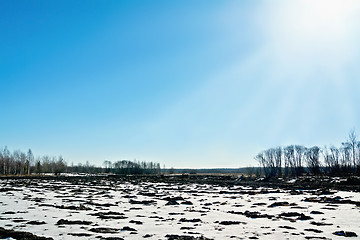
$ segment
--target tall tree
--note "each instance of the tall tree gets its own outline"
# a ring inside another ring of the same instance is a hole
[[[111,171],[112,166],[112,162],[108,160],[105,160],[103,164],[105,168],[105,172],[110,173]]]
[[[6,146],[5,146],[3,150],[2,156],[3,160],[3,165],[4,171],[3,169],[4,174],[10,174],[11,169],[10,164],[11,159],[10,152]]]
[[[316,175],[320,174],[320,158],[319,160],[320,154],[320,148],[316,146],[313,146],[313,147],[306,149],[305,154],[306,158],[306,162],[308,167],[312,173],[312,174]]]
[[[285,166],[285,176],[291,176],[295,174],[295,169],[296,165],[295,158],[294,146],[292,145],[285,147],[283,150]]]
[[[275,161],[276,173],[277,177],[282,177],[282,148],[280,147],[278,147],[273,149],[274,161]]]
[[[352,169],[351,156],[351,146],[348,142],[344,142],[341,144],[340,153],[340,165],[343,175],[347,175],[351,173]]]
[[[31,149],[29,149],[27,155],[26,167],[27,169],[27,174],[30,175],[31,171],[31,165],[34,160],[34,156]]]
[[[357,165],[357,156],[356,152],[357,144],[358,144],[357,137],[355,131],[355,129],[352,129],[349,134],[347,144],[348,144],[350,149],[351,149],[352,160],[352,164],[355,169]]]
[[[268,169],[266,161],[264,152],[262,152],[258,153],[255,157],[255,160],[259,163],[260,167],[263,167],[264,173],[266,177],[268,174]]]
[[[295,151],[295,159],[296,167],[295,171],[297,176],[300,176],[303,172],[303,159],[304,153],[306,148],[303,146],[299,145],[295,145],[294,147]]]

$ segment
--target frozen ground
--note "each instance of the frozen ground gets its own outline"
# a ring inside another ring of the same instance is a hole
[[[0,227],[17,231],[23,231],[56,239],[178,239],[342,239],[346,236],[354,236],[350,239],[360,239],[360,192],[312,190],[288,190],[269,188],[255,188],[240,186],[223,186],[204,184],[199,184],[140,182],[128,182],[102,179],[83,181],[52,179],[0,179]]]

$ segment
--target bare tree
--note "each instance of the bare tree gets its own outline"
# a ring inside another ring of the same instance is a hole
[[[275,158],[275,149],[273,148],[271,148],[265,151],[265,156],[268,167],[270,171],[270,173],[269,177],[275,177],[277,173],[277,170]]]
[[[285,168],[285,176],[291,176],[295,174],[295,166],[296,168],[295,155],[294,147],[295,146],[291,145],[286,147],[283,149]]]
[[[295,170],[297,176],[298,176],[302,175],[303,171],[303,158],[306,148],[303,146],[299,145],[295,145],[294,147],[295,151],[295,165],[296,163]]]
[[[325,166],[326,167],[325,169],[329,175],[339,175],[340,173],[339,153],[339,149],[334,146],[330,146],[329,150],[326,146],[323,149],[322,153],[323,155]]]
[[[42,172],[47,173],[51,173],[53,170],[51,164],[51,157],[47,155],[45,155],[41,157],[41,164]]]
[[[358,144],[357,137],[355,131],[355,129],[352,129],[349,134],[347,144],[348,144],[351,151],[352,159],[352,164],[355,169],[357,165],[357,156],[356,152],[357,144]]]
[[[26,159],[26,154],[22,152],[21,152],[20,156],[21,162],[20,174],[22,175],[26,173],[25,169]]]
[[[21,171],[22,166],[21,163],[21,152],[20,150],[17,150],[13,151],[12,157],[14,164],[13,162],[14,166],[14,174],[22,174],[20,173]]]
[[[3,165],[4,171],[3,169],[4,174],[10,174],[11,170],[10,163],[11,159],[10,152],[6,146],[5,146],[3,150],[2,156],[3,160]]]
[[[260,166],[262,166],[264,171],[265,177],[269,178],[274,177],[276,176],[277,168],[276,169],[275,154],[275,149],[268,149],[258,154],[255,158],[255,160],[259,162]]]
[[[255,157],[255,160],[259,163],[260,167],[263,167],[265,176],[269,175],[268,174],[268,169],[266,161],[264,152],[262,152],[258,153]]]
[[[27,170],[27,174],[30,175],[31,171],[31,165],[34,160],[34,156],[31,150],[32,149],[29,149],[27,155],[26,166]]]
[[[315,146],[312,147],[307,149],[306,148],[305,154],[307,166],[311,172],[311,173],[315,175],[319,175],[320,173],[320,166],[321,168],[320,161],[320,153],[321,151],[319,147]]]
[[[159,174],[157,175],[161,174],[161,168],[160,163],[156,163],[156,174]]]
[[[276,173],[277,177],[282,177],[282,148],[280,147],[278,147],[273,149],[274,161],[275,161]]]
[[[341,171],[343,175],[347,175],[351,173],[352,171],[351,154],[351,147],[349,143],[348,142],[344,142],[341,147],[340,150],[340,165]]]
[[[5,147],[0,149],[0,174],[21,174],[19,175],[27,174],[31,174],[33,171],[37,173],[45,172],[52,173],[60,173],[66,171],[67,165],[64,159],[60,155],[58,158],[54,157],[45,156],[41,157],[37,156],[36,161],[31,149],[29,149],[27,153],[21,152],[20,150],[16,150],[12,153]]]
[[[57,174],[63,173],[67,171],[66,170],[67,166],[65,161],[61,155],[56,159],[58,160],[53,161],[54,167],[54,173]]]
[[[37,157],[35,161],[35,170],[37,174],[43,173],[42,172],[41,157]]]
[[[108,160],[105,160],[103,164],[106,170],[105,172],[110,173],[111,171],[112,166],[112,162]]]

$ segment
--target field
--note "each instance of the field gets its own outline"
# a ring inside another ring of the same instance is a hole
[[[0,178],[0,238],[15,239],[47,239],[160,239],[168,240],[183,239],[309,239],[341,239],[348,237],[359,240],[360,230],[360,194],[357,187],[350,187],[341,183],[341,179],[333,179],[326,184],[322,180],[315,183],[294,181],[274,183],[248,182],[229,176],[181,176],[143,177],[46,177],[24,178]]]

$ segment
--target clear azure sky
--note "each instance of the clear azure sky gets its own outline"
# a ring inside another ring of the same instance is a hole
[[[69,164],[89,162],[100,166],[104,160],[116,161],[121,159],[156,161],[167,167],[204,168],[239,167],[258,164],[252,159],[257,153],[271,147],[298,144],[309,146],[340,145],[353,127],[360,135],[360,1],[352,0],[204,1],[150,1],[84,0],[24,1],[2,0],[0,4],[0,77],[1,89],[0,146],[27,151],[30,147],[35,155],[62,155]]]

